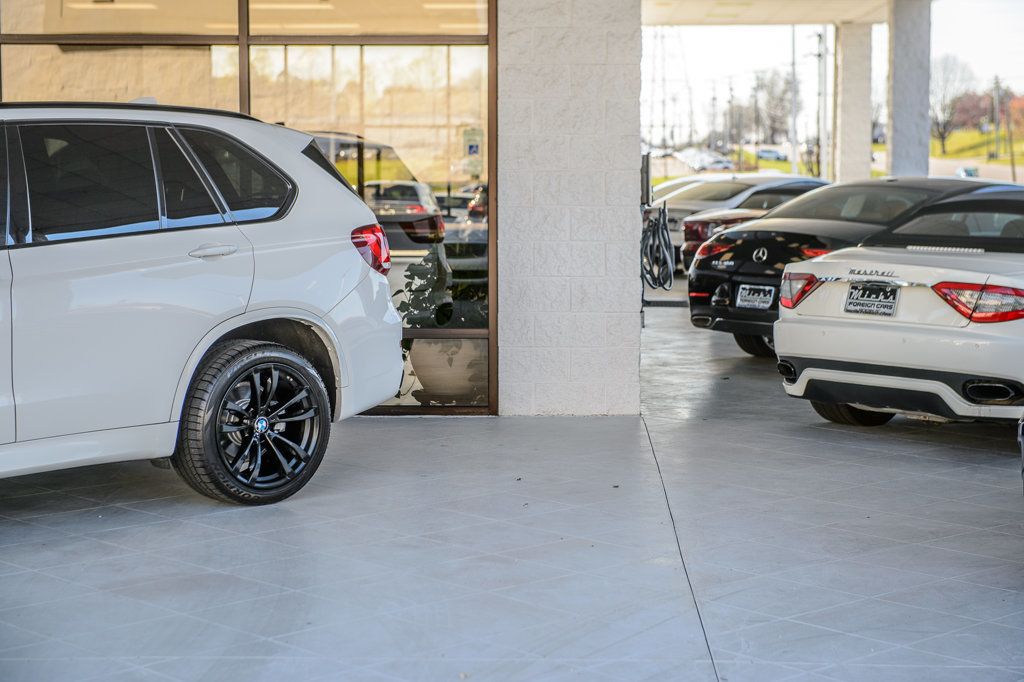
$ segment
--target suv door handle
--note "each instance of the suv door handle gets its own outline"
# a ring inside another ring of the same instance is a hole
[[[238,251],[237,245],[227,244],[204,244],[187,253],[190,257],[202,259],[231,255]]]

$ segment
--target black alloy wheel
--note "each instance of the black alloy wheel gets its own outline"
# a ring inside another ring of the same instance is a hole
[[[320,433],[317,404],[313,401],[311,388],[303,378],[286,366],[278,363],[256,365],[239,378],[222,399],[218,419],[218,451],[222,462],[238,482],[253,489],[272,490],[285,485],[300,475],[309,462],[319,443]]]
[[[218,345],[211,349],[194,376],[182,413],[177,448],[171,463],[185,481],[200,493],[221,500],[245,504],[268,504],[284,499],[301,489],[314,474],[323,457],[330,434],[330,402],[321,377],[305,358],[284,346],[259,341],[237,340]]]

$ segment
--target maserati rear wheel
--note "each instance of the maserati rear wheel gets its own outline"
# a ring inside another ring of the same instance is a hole
[[[864,410],[847,404],[837,403],[824,403],[816,401],[811,401],[812,408],[823,418],[834,423],[844,425],[870,427],[880,426],[889,422],[894,417],[893,413]]]

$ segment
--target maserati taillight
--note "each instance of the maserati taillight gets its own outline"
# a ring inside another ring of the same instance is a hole
[[[942,282],[931,287],[937,294],[959,313],[972,322],[987,323],[1010,321],[1024,318],[1024,290],[1001,286],[952,282]]]
[[[381,274],[387,275],[391,267],[390,250],[386,236],[380,225],[373,224],[357,228],[352,231],[351,238],[357,250],[370,267]]]
[[[785,272],[782,279],[780,291],[780,305],[790,309],[794,308],[820,285],[821,281],[814,275],[809,273],[795,273]]]

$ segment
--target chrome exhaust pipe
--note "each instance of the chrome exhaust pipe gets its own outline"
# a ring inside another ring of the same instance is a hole
[[[702,315],[696,315],[691,317],[691,323],[695,326],[701,328],[708,328],[712,325],[713,321],[712,316]]]
[[[777,365],[777,369],[780,375],[787,381],[794,381],[797,377],[797,372],[795,366],[788,361],[780,361]]]
[[[964,390],[965,395],[972,401],[978,403],[996,403],[1010,401],[1019,396],[1016,388],[1006,384],[995,382],[973,382],[965,385]]]

